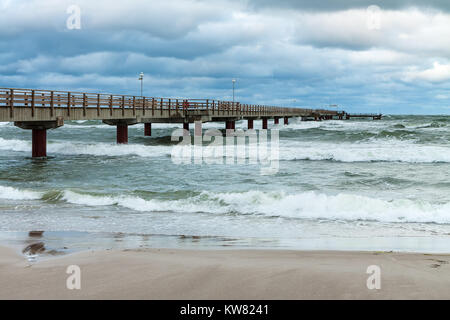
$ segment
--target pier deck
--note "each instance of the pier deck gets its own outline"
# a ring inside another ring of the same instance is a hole
[[[12,122],[20,128],[33,130],[32,138],[33,142],[32,157],[46,157],[46,130],[62,126],[64,121],[79,120],[101,120],[107,124],[117,126],[117,143],[128,143],[128,126],[139,123],[145,123],[145,135],[151,135],[151,123],[184,123],[183,128],[189,130],[189,123],[198,122],[225,122],[227,129],[234,129],[235,121],[244,119],[248,120],[248,128],[253,130],[253,120],[262,119],[262,129],[267,129],[268,119],[274,119],[274,123],[278,125],[280,117],[284,119],[284,125],[288,124],[288,119],[292,117],[312,118],[316,120],[343,119],[348,116],[344,111],[339,112],[334,110],[318,109],[290,108],[250,104],[243,104],[237,102],[202,99],[167,98],[80,92],[57,91],[13,88],[0,88],[0,122]]]

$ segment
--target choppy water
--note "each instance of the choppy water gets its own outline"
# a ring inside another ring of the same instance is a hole
[[[56,247],[70,244],[83,247],[99,244],[134,246],[218,246],[285,247],[311,249],[437,251],[449,252],[450,244],[450,116],[387,116],[382,121],[362,120],[310,122],[291,121],[289,125],[271,126],[280,130],[279,172],[274,175],[261,175],[259,164],[174,164],[170,157],[173,145],[170,139],[171,132],[180,125],[153,124],[153,137],[144,137],[143,125],[130,126],[128,145],[115,145],[115,128],[96,122],[84,121],[67,123],[64,127],[48,132],[48,161],[29,159],[31,152],[31,134],[8,123],[0,123],[0,230],[2,239],[17,239],[30,230],[45,230],[49,241]],[[207,123],[204,128],[223,128],[223,123]],[[235,127],[246,128],[246,122],[241,121]],[[261,128],[260,122],[255,122],[255,128]]]

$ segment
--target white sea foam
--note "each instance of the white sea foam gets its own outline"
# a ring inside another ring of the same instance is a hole
[[[450,223],[450,203],[442,204],[433,204],[422,201],[415,201],[406,199],[386,200],[351,194],[328,195],[314,192],[303,192],[295,194],[288,194],[284,192],[273,192],[251,191],[240,193],[220,193],[204,192],[199,195],[185,199],[173,200],[165,200],[153,199],[147,200],[134,196],[100,196],[86,195],[71,191],[65,191],[63,198],[67,202],[80,205],[97,206],[117,205],[137,211],[147,211],[190,213],[204,212],[214,214],[234,213],[284,217],[289,218],[342,220],[366,220],[386,222],[395,222]]]
[[[0,186],[0,199],[13,200],[31,200],[40,199],[44,193],[33,191],[16,189],[16,188],[5,186]]]
[[[31,142],[15,139],[5,139],[0,137],[0,150],[10,151],[25,152],[31,152]]]
[[[109,206],[116,205],[136,211],[149,212],[166,212],[223,214],[232,213],[271,216],[290,218],[340,220],[365,220],[385,222],[412,222],[450,224],[450,203],[437,204],[419,200],[399,199],[388,200],[352,194],[343,194],[330,195],[310,191],[295,193],[288,193],[281,191],[266,192],[262,191],[219,193],[205,191],[195,196],[177,200],[147,199],[132,195],[99,195],[85,194],[69,190],[64,190],[60,199],[72,204],[87,206]],[[37,200],[42,199],[45,193],[30,190],[18,189],[6,186],[0,186],[0,199],[15,200]]]
[[[379,141],[375,140],[371,142],[361,143],[341,143],[309,142],[292,142],[291,146],[282,145],[280,151],[280,160],[331,160],[343,162],[369,162],[373,161],[402,162],[417,163],[450,162],[450,146],[438,145],[422,145],[409,142],[389,141]]]
[[[198,212],[203,212],[224,213],[228,212],[228,208],[219,206],[215,200],[200,196],[177,200],[166,200],[152,199],[148,200],[135,196],[106,196],[98,195],[98,196],[82,194],[75,192],[66,190],[63,193],[62,199],[70,203],[74,204],[92,206],[100,206],[117,205],[137,211],[154,211],[159,212],[163,211],[178,212],[189,212],[193,213]]]
[[[170,155],[171,151],[171,146],[148,146],[136,144],[121,145],[104,143],[67,142],[54,142],[50,141],[47,146],[47,154],[80,155],[109,156],[120,156],[133,155],[143,157],[153,157]],[[0,138],[0,150],[14,151],[31,153],[31,142],[22,140],[10,139],[12,140]]]
[[[450,164],[450,146],[446,145],[419,144],[411,141],[403,141],[383,139],[364,142],[339,142],[333,143],[321,141],[297,141],[280,139],[279,160],[331,160],[343,162],[370,162],[375,161],[421,163],[445,162]],[[159,157],[170,156],[173,150],[171,145],[150,145],[136,144],[118,145],[114,143],[100,143],[64,141],[49,141],[47,148],[49,154],[80,155],[107,156],[120,156]],[[0,138],[0,150],[31,153],[31,141]],[[203,158],[222,158],[223,152],[213,152],[217,147],[204,147]],[[265,146],[260,145],[258,150],[253,146],[247,146],[248,152],[236,156],[246,158],[254,157],[254,152],[263,151]],[[192,154],[186,153],[177,156],[190,158]],[[268,147],[269,154],[266,155],[270,157],[270,147]],[[266,159],[265,155],[262,159]]]

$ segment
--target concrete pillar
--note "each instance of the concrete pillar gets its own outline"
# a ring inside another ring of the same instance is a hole
[[[253,119],[248,119],[248,128],[249,130],[254,128]]]
[[[284,117],[284,125],[288,125],[289,124],[288,117]]]
[[[151,123],[145,123],[144,126],[144,135],[147,136],[151,136]]]
[[[274,124],[279,124],[279,118],[278,117],[274,117]]]
[[[35,158],[47,157],[46,146],[46,133],[47,129],[32,129],[32,157]]]
[[[56,120],[48,121],[18,121],[14,122],[14,125],[20,128],[28,130],[32,130],[32,158],[43,158],[47,156],[46,143],[46,133],[48,129],[54,129],[60,127],[64,125],[64,121],[62,117],[57,117]]]
[[[267,118],[263,118],[262,121],[262,129],[267,129],[268,127],[268,122]]]
[[[200,121],[195,121],[194,134],[196,136],[202,136],[202,122]]]
[[[189,124],[188,122],[184,122],[183,124],[183,128],[185,131],[183,134],[183,135],[188,136],[190,135],[189,128]]]
[[[117,124],[117,143],[120,144],[127,144],[128,142],[128,125],[126,124],[121,123]]]

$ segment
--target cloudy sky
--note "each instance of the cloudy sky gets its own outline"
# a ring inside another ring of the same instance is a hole
[[[346,1],[330,0],[313,1],[299,0],[204,0],[130,0],[124,1],[102,0],[0,0],[0,86],[134,94],[139,95],[138,72],[145,72],[144,94],[150,96],[231,99],[232,78],[236,78],[236,97],[243,103],[289,106],[319,107],[330,104],[338,104],[348,111],[360,112],[450,114],[450,0],[394,0],[384,1],[350,0]],[[73,28],[76,24],[71,5],[80,7],[81,29]]]

